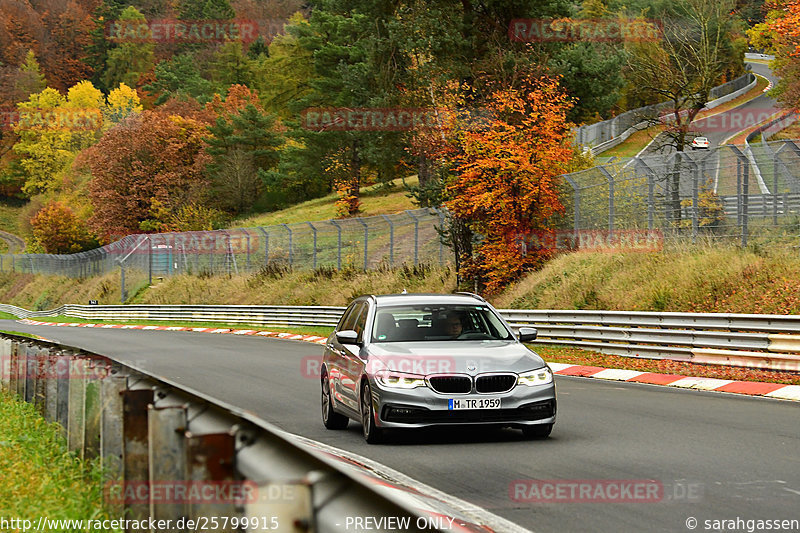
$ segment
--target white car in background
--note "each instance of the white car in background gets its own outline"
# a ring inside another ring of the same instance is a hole
[[[699,136],[694,138],[691,144],[692,150],[703,149],[709,149],[710,145],[708,138],[703,136]]]

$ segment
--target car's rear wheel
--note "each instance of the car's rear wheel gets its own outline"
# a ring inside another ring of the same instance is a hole
[[[383,438],[383,430],[375,425],[375,414],[373,406],[371,390],[368,379],[365,378],[362,388],[360,405],[361,407],[361,418],[363,429],[362,428],[363,435],[367,443],[374,444],[381,442]]]
[[[330,389],[330,383],[326,373],[323,373],[322,377],[321,388],[322,389],[321,398],[322,418],[324,426],[328,429],[335,430],[345,429],[349,422],[349,418],[334,411],[332,401]]]
[[[543,424],[541,425],[527,426],[522,429],[522,432],[525,438],[532,439],[543,439],[548,438],[553,428],[553,424]]]

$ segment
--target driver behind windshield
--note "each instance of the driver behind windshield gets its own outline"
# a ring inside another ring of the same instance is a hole
[[[445,326],[445,335],[446,335],[452,338],[456,338],[460,336],[463,330],[462,314],[456,311],[452,311],[447,314],[444,322]]]

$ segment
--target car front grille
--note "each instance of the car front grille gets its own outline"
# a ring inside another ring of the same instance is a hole
[[[446,376],[433,376],[428,378],[429,385],[435,392],[446,394],[466,394],[471,392],[472,388],[472,379],[468,376],[448,375]]]
[[[481,375],[476,378],[476,391],[479,393],[498,393],[507,392],[515,387],[517,380],[517,376],[513,374],[492,374],[490,375]]]

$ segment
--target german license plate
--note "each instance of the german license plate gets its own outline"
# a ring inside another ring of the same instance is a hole
[[[459,399],[448,399],[448,409],[451,410],[476,409],[497,409],[501,408],[501,398],[476,398],[472,399],[468,398],[461,398]]]

